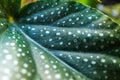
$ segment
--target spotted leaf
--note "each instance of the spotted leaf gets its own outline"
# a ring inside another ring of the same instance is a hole
[[[14,26],[13,24],[5,23],[8,27],[9,28],[5,29],[4,34],[2,31],[1,35],[2,34],[0,42],[1,42],[0,49],[1,53],[0,58],[1,63],[0,66],[0,72],[1,72],[0,76],[2,80],[36,80],[36,76],[38,76],[38,79],[37,80],[41,79],[44,80],[62,80],[60,79],[69,80],[91,80],[85,76],[67,65],[63,62],[57,58],[45,49],[41,47],[41,46],[37,44],[33,41],[18,28],[17,27],[14,23]],[[35,63],[36,61],[37,63],[35,65]],[[34,63],[34,59],[35,61]],[[37,68],[36,65],[37,64]],[[9,66],[10,64],[10,68]],[[38,71],[38,75],[37,74]]]
[[[68,64],[73,67],[80,72],[92,79],[94,80],[98,79],[96,80],[119,80],[120,76],[119,78],[120,70],[120,61],[119,57],[108,55],[101,53],[96,53],[98,54],[93,53],[89,53],[77,52],[59,51],[51,51],[52,53]]]
[[[1,80],[34,80],[34,78],[36,75],[36,68],[35,63],[33,59],[32,52],[28,42],[24,35],[20,32],[20,30],[12,26],[11,28],[10,25],[10,24],[8,25],[10,28],[6,29],[4,33],[1,33],[0,38],[0,74]]]
[[[28,10],[28,8],[26,8],[27,12],[32,11],[38,11],[33,14],[31,14],[26,17],[20,19],[19,22],[20,23],[24,25],[20,25],[25,31],[28,35],[39,43],[46,47],[53,49],[70,50],[78,50],[88,52],[86,51],[92,52],[105,51],[113,48],[119,46],[120,42],[119,36],[120,37],[119,33],[120,31],[120,27],[105,15],[94,9],[84,6],[81,4],[73,2],[69,2],[67,3],[61,4],[55,7],[49,7],[51,8],[40,11],[42,10],[37,10],[44,6],[44,5],[41,4],[40,8],[38,7],[34,7],[35,4],[37,4],[37,2],[33,4],[34,10],[29,9],[29,11]],[[84,14],[88,14],[89,15],[84,15]],[[47,5],[51,6],[50,4]],[[32,5],[31,3],[30,6]],[[28,6],[29,8],[29,5]],[[56,37],[53,37],[54,36]]]
[[[113,21],[107,16],[100,12],[95,9],[85,6],[79,3],[74,2],[58,3],[46,3],[47,7],[42,2],[38,2],[30,4],[24,8],[20,13],[24,16],[20,16],[20,19],[17,19],[17,23],[18,23],[20,28],[30,37],[34,40],[41,45],[45,47],[49,50],[56,56],[70,66],[79,72],[94,80],[118,80],[120,79],[119,75],[120,65],[120,61],[119,57],[120,53],[120,45],[119,47],[120,41],[120,26]],[[33,5],[35,5],[36,3],[37,7]],[[56,5],[56,6],[53,5],[57,4]]]
[[[41,80],[92,80],[88,78],[74,69],[70,67],[63,62],[52,54],[53,53],[47,52],[49,51],[38,44],[31,40],[29,40],[31,44],[30,45],[33,52],[34,58],[36,62],[37,67],[39,75]]]
[[[21,25],[21,27],[26,33],[27,34],[33,39],[35,40],[42,45],[48,48],[55,49],[64,50],[83,51],[88,52],[93,52],[104,51],[109,49],[113,49],[113,48],[118,46],[120,44],[119,40],[120,41],[119,37],[120,37],[119,33],[117,29],[115,30],[106,30],[108,29],[104,30],[94,29],[78,28],[65,28],[49,26],[41,25]],[[117,55],[118,55],[118,53],[116,54],[112,53],[110,54]],[[105,42],[106,40],[106,44]]]
[[[5,0],[0,2],[0,58],[0,76],[1,80],[119,80],[120,68],[120,61],[119,56],[120,48],[119,43],[120,45],[120,29],[119,25],[114,22],[108,17],[95,9],[85,6],[80,3],[75,2],[71,1],[70,2],[66,2],[62,0],[49,0],[51,1],[44,0],[33,2],[20,9],[21,0]]]

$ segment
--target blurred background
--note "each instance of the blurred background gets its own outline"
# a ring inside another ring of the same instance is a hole
[[[120,24],[120,0],[76,0],[74,1],[80,2],[86,5],[89,5],[90,6],[98,9],[110,17],[116,22],[119,24]]]

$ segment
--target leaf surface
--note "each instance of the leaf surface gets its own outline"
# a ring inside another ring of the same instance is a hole
[[[34,60],[32,56],[32,52],[29,44],[27,40],[23,34],[21,33],[19,29],[14,27],[14,25],[11,25],[12,27],[9,26],[9,27],[5,32],[1,34],[0,39],[0,64],[1,62],[0,67],[0,76],[2,80],[29,80],[27,79],[31,80],[34,80],[34,78],[36,74],[36,68]]]
[[[120,26],[114,22],[108,17],[95,9],[83,5],[83,4],[71,1],[69,2],[56,1],[52,0],[51,2],[47,1],[37,1],[27,5],[20,10],[20,4],[21,0],[5,0],[0,2],[0,58],[0,76],[2,80],[119,80],[120,78],[119,73],[120,75],[120,61],[119,57],[120,53]],[[11,19],[16,20],[12,22]]]
[[[24,32],[30,37],[38,43],[43,46],[50,50],[53,54],[73,68],[88,77],[94,80],[119,80],[120,76],[116,74],[119,74],[120,66],[119,54],[120,48],[119,50],[120,38],[120,29],[119,25],[114,22],[108,17],[100,12],[94,9],[75,2],[57,3],[50,3],[45,4],[49,6],[50,7],[42,8],[46,6],[41,2],[37,2],[29,5],[24,8],[23,9],[21,13],[24,13],[26,17],[21,17],[18,21],[19,25]],[[35,4],[41,6],[34,7]],[[56,6],[52,6],[56,4],[58,4]],[[24,11],[26,11],[30,13],[25,13],[26,12]],[[114,77],[110,77],[113,76],[114,74]],[[32,7],[31,8],[31,9],[28,8]]]
[[[32,49],[35,61],[36,61],[37,67],[38,72],[41,80],[92,80],[90,79],[77,71],[74,69],[70,67],[59,59],[49,52],[47,52],[49,51],[38,44],[31,40],[30,43],[32,44],[30,44]]]

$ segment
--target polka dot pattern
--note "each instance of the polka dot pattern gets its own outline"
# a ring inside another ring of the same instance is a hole
[[[35,13],[31,15],[27,15],[27,17],[22,18],[18,21],[21,23],[37,24],[51,24],[60,19],[68,15],[69,17],[69,14],[75,13],[76,12],[81,11],[86,7],[82,6],[79,5],[82,5],[80,4],[76,4],[75,2],[71,2],[69,3],[57,4],[56,2],[57,6],[53,7],[50,7],[55,5],[55,3],[51,5],[49,5],[49,8],[41,11],[35,10],[38,12],[35,12]],[[32,12],[33,12],[35,11],[28,9]],[[42,6],[44,4],[38,4]],[[36,9],[33,4],[32,7],[34,7]],[[39,8],[38,6],[37,10]],[[79,7],[76,6],[81,6]]]
[[[110,19],[98,11],[95,11],[97,10],[91,8],[87,8],[84,6],[80,4],[74,2],[64,3],[65,4],[59,3],[44,3],[40,1],[38,1],[38,2],[30,4],[30,5],[22,9],[24,10],[20,12],[24,12],[20,14],[23,15],[28,16],[26,17],[22,18],[17,22],[24,23],[35,24],[56,26],[61,27],[78,27],[82,28],[84,27],[92,29],[113,29],[118,26],[117,25],[116,23],[111,22],[111,19]],[[28,13],[25,13],[26,12]],[[86,15],[87,14],[89,15]]]
[[[7,29],[0,38],[0,79],[3,80],[26,80],[30,79],[28,80],[33,80],[36,74],[36,68],[35,63],[32,56],[32,51],[30,49],[29,44],[26,40],[24,36],[23,38],[23,34],[20,33],[19,29],[17,29],[12,27],[8,29]]]
[[[41,1],[37,1],[33,3],[31,3],[28,5],[22,8],[20,15],[21,13],[21,17],[22,17],[26,16],[31,15],[39,11],[39,12],[44,10],[49,9],[50,6],[53,8],[57,6],[59,6],[57,5],[61,3],[59,2],[49,2]]]
[[[120,78],[119,76],[120,72],[120,59],[117,57],[110,56],[103,54],[97,53],[99,54],[91,53],[76,52],[60,51],[55,51],[51,50],[52,53],[68,64],[76,69],[80,72],[87,76],[88,77],[94,80],[119,80]]]
[[[120,58],[119,60],[120,50],[119,46],[120,42],[120,29],[119,25],[115,23],[105,15],[98,11],[94,9],[72,1],[63,3],[59,2],[51,2],[37,1],[24,7],[16,17],[17,13],[13,11],[20,7],[19,5],[12,9],[13,6],[10,6],[9,10],[11,10],[9,14],[14,16],[15,22],[16,24],[12,23],[10,24],[6,24],[8,23],[6,19],[0,19],[0,56],[0,76],[1,80],[36,80],[36,75],[39,80],[95,80],[120,80],[119,73],[120,75]],[[10,1],[14,6],[14,1]],[[0,11],[0,18],[2,13]]]
[[[82,29],[80,28],[68,28],[54,27],[48,28],[51,26],[44,26],[44,27],[41,25],[21,25],[22,30],[26,32],[26,34],[30,36],[33,39],[42,45],[48,48],[54,49],[65,50],[82,51],[87,52],[91,52],[106,51],[107,54],[118,55],[120,55],[119,52],[119,51],[115,50],[118,52],[114,53],[112,53],[115,49],[112,48],[119,46],[120,42],[120,38],[119,40],[120,35],[119,34],[118,35],[119,31],[113,30],[103,30],[93,29],[95,30],[83,28]],[[113,49],[113,50],[111,53],[110,51],[108,52],[109,49]]]
[[[37,66],[38,69],[39,73],[39,74],[42,80],[91,80],[80,73],[73,69],[67,65],[65,64],[60,60],[45,49],[37,44],[32,43],[34,42],[29,42],[31,43],[31,47],[33,51],[34,54],[33,54],[37,63],[36,62]]]
[[[18,21],[20,28],[30,37],[38,43],[46,48],[54,54],[51,54],[56,56],[50,56],[53,57],[57,57],[71,67],[93,80],[118,80],[120,79],[119,75],[120,69],[120,58],[119,60],[120,51],[119,47],[120,41],[120,29],[119,25],[115,23],[105,15],[104,15],[100,12],[94,9],[84,6],[81,4],[73,2],[69,2],[65,3],[55,3],[50,4],[48,8],[41,9],[43,4],[37,8],[33,6],[32,5],[34,4],[30,4],[32,7],[30,10],[29,7],[25,9],[30,11],[27,11],[32,13],[24,14],[27,16],[25,17],[21,17]],[[52,60],[55,58],[46,58],[46,57],[51,55],[46,54],[46,56],[44,50],[43,51],[39,51],[38,49],[39,48],[34,45],[33,49],[35,49],[36,53],[40,52],[39,56],[37,55],[35,59],[37,59],[36,60],[40,58],[44,63],[40,62],[38,62],[43,64],[37,64],[37,67],[41,66],[45,66],[38,69],[41,69],[40,75],[45,76],[45,75],[41,73],[45,73],[47,77],[43,78],[46,80],[46,79],[50,79],[55,80],[53,79],[58,79],[62,76],[63,80],[67,80],[66,77],[67,76],[71,77],[70,76],[71,72],[65,72],[61,70],[60,71],[66,74],[61,75],[58,69],[57,71],[54,69],[57,69],[59,64],[54,64],[56,60]],[[73,78],[75,79],[68,79],[71,80],[80,80],[77,78]],[[64,69],[60,67],[59,65],[59,69]],[[58,5],[54,6],[52,6],[56,4]],[[34,7],[34,10],[32,9]],[[41,10],[36,10],[39,9]],[[54,70],[56,71],[55,73]]]

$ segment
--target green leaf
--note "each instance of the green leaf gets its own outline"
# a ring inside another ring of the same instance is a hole
[[[56,50],[56,51],[51,50],[52,53],[68,64],[74,68],[78,71],[82,73],[92,79],[94,80],[98,79],[96,80],[119,80],[120,68],[120,58],[116,56],[107,55],[103,53],[91,53],[77,52],[59,51]]]
[[[30,36],[33,39],[42,45],[48,48],[60,50],[67,50],[72,51],[70,50],[76,51],[93,52],[102,52],[100,51],[110,50],[114,48],[115,47],[119,46],[120,42],[119,41],[120,39],[119,38],[120,36],[118,31],[116,30],[118,29],[113,30],[109,30],[109,29],[104,30],[102,29],[103,30],[84,28],[65,28],[49,26],[41,25],[21,25],[22,30],[26,32],[26,34]],[[118,52],[117,54],[111,53],[113,55],[118,55]]]
[[[70,15],[68,14],[75,12],[73,13],[80,11],[80,10],[84,10],[85,7],[84,6],[78,7],[79,6],[82,4],[76,4],[75,2],[63,3],[61,4],[57,2],[52,3],[52,4],[49,2],[44,5],[44,3],[42,4],[37,5],[38,1],[36,4],[37,7],[34,6],[35,2],[32,6],[32,7],[28,5],[26,9],[20,13],[28,14],[27,16],[19,20],[21,21],[18,22],[33,24],[44,24],[48,25],[46,24],[51,24],[57,20],[62,19],[60,18],[67,16],[65,15]],[[34,9],[33,10],[31,9],[30,11],[30,7]],[[23,14],[19,14],[21,15],[25,16]],[[46,8],[46,5],[49,7]],[[26,10],[27,12],[27,13],[25,12]]]
[[[34,10],[38,11],[37,13],[28,15],[29,16],[21,19],[20,18],[20,22],[26,25],[20,25],[25,32],[33,39],[35,40],[42,45],[46,47],[54,49],[67,50],[78,50],[88,52],[92,52],[105,51],[113,48],[117,46],[119,46],[120,42],[118,41],[120,41],[119,36],[120,38],[119,31],[120,33],[119,26],[106,16],[92,8],[86,7],[80,4],[72,2],[68,2],[70,3],[65,3],[61,5],[46,10],[40,11],[36,10],[41,8],[35,8]],[[46,14],[48,13],[55,13],[53,14]],[[85,13],[89,15],[85,15],[82,13]],[[111,53],[114,55],[119,55],[117,54]],[[71,6],[71,9],[69,9],[69,6]],[[29,12],[28,10],[27,8],[27,12]],[[66,9],[68,10],[66,13]],[[33,11],[31,10],[30,10],[31,12]],[[57,13],[60,12],[60,14]],[[107,41],[107,43],[104,42]],[[58,9],[60,10],[55,10]],[[33,6],[34,8],[34,5]],[[75,10],[76,9],[78,10]],[[53,37],[54,36],[56,37]]]
[[[35,61],[36,61],[37,69],[41,80],[92,80],[88,78],[74,69],[70,67],[56,57],[41,46],[33,41],[29,39],[30,43],[31,43],[30,45],[32,49]]]
[[[41,1],[37,1],[33,3],[30,3],[30,4],[23,7],[20,12],[20,17],[25,17],[32,14],[37,12],[40,11],[47,9],[49,9],[50,5],[52,7],[58,6],[58,3],[60,2],[53,3],[55,2],[47,2]],[[41,4],[42,4],[42,5],[41,6]]]
[[[0,51],[1,51],[0,60],[2,64],[0,66],[0,70],[1,74],[0,76],[2,80],[8,80],[6,79],[15,80],[35,80],[35,76],[37,75],[37,71],[39,71],[38,72],[40,79],[45,80],[46,80],[50,79],[55,80],[59,79],[57,80],[63,79],[68,80],[90,80],[90,79],[79,73],[75,70],[69,67],[69,66],[62,62],[57,58],[51,54],[46,50],[42,48],[42,47],[38,45],[26,36],[25,35],[22,31],[13,25],[10,26],[14,26],[9,28],[2,34],[0,42],[1,42]],[[36,69],[36,64],[37,66],[37,70]],[[34,61],[35,59],[35,63]],[[9,66],[10,64],[10,68]],[[47,76],[49,77],[46,77]]]
[[[4,12],[7,16],[8,17],[9,16],[13,16],[13,17],[18,15],[20,9],[21,1],[22,0],[0,0],[0,10]]]
[[[108,17],[95,9],[88,7],[76,2],[70,1],[72,2],[65,2],[53,0],[51,2],[45,1],[40,1],[34,2],[24,7],[20,10],[20,6],[21,0],[5,0],[0,2],[0,58],[0,78],[3,80],[120,80],[120,57],[119,59],[120,51],[120,26],[114,22]],[[14,18],[15,19],[14,23],[10,23],[10,20]],[[9,16],[9,20],[7,19]]]
[[[20,32],[20,28],[19,30],[18,28],[13,26],[14,25],[10,25],[13,27],[8,26],[11,28],[6,29],[6,31],[0,35],[0,64],[1,62],[0,67],[0,74],[1,80],[34,80],[34,78],[36,75],[36,68],[35,63],[33,59],[31,48],[27,40],[24,35]]]
[[[88,77],[93,80],[118,80],[120,79],[119,75],[120,65],[119,55],[120,49],[119,43],[120,45],[120,26],[114,22],[108,17],[95,9],[88,7],[82,5],[82,4],[74,2],[58,3],[57,6],[51,6],[57,3],[47,4],[49,7],[45,8],[41,8],[46,6],[41,2],[37,2],[29,5],[24,8],[23,9],[21,13],[21,18],[17,20],[18,23],[20,28],[30,37],[38,43],[43,46],[50,50],[50,51],[60,59],[73,68]],[[36,3],[37,7],[33,7]],[[25,10],[26,11],[28,12],[26,14]]]

